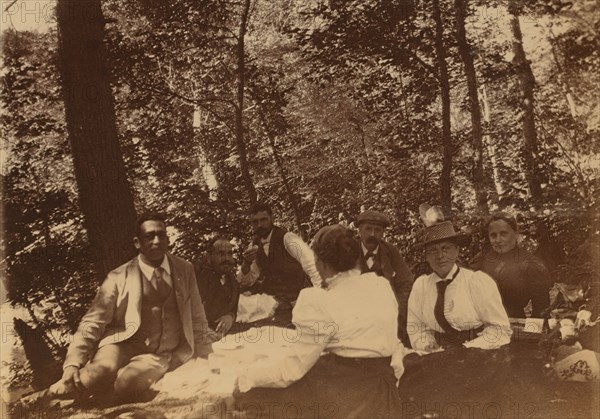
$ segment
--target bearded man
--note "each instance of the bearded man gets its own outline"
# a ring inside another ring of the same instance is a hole
[[[266,203],[257,203],[250,208],[248,212],[250,216],[254,235],[253,242],[245,253],[238,279],[242,291],[249,291],[253,293],[264,293],[272,296],[278,301],[278,308],[274,316],[284,322],[291,319],[291,310],[302,288],[313,285],[318,286],[322,282],[315,265],[314,254],[310,247],[296,234],[274,224],[272,208]]]

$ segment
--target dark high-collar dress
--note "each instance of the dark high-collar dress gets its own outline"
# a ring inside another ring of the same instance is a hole
[[[543,312],[549,305],[549,290],[552,285],[552,280],[548,271],[541,260],[526,250],[517,246],[507,253],[501,254],[493,250],[489,251],[478,261],[471,265],[476,269],[480,269],[489,275],[496,281],[505,307],[509,317],[525,318],[525,309],[531,299],[532,305],[532,317],[541,317]]]

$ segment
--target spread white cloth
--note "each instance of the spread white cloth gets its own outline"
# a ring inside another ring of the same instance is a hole
[[[216,397],[224,398],[232,394],[238,370],[247,365],[262,359],[276,360],[281,358],[287,349],[292,345],[296,338],[296,331],[290,329],[274,326],[264,326],[259,328],[252,328],[240,333],[225,336],[220,340],[213,343],[213,353],[209,354],[208,360],[197,358],[189,361],[175,370],[166,374],[153,388],[160,391],[159,398],[168,398],[183,399],[196,398],[201,394],[208,399]]]
[[[154,389],[159,390],[159,396],[167,398],[186,399],[191,398],[208,391],[211,387],[218,389],[216,385],[211,385],[211,380],[219,379],[219,377],[212,377],[211,371],[207,360],[200,358],[196,358],[190,360],[175,370],[164,375],[162,379],[152,386]]]
[[[247,295],[241,294],[239,297],[236,321],[242,323],[248,323],[272,317],[278,304],[276,300],[273,296],[266,294],[261,294]]]
[[[293,311],[293,321],[298,328],[288,336],[290,345],[280,357],[260,360],[246,367],[241,371],[238,382],[240,391],[247,391],[254,387],[286,387],[303,377],[314,365],[323,352],[331,352],[342,357],[385,357],[392,356],[393,367],[398,378],[403,372],[402,360],[403,348],[397,338],[397,317],[398,309],[395,296],[388,281],[372,273],[360,274],[360,270],[349,270],[327,279],[328,288],[307,288],[302,290]]]
[[[458,330],[467,330],[484,325],[483,331],[474,339],[463,344],[466,347],[486,349],[494,349],[509,343],[512,330],[496,284],[492,278],[483,272],[460,268],[458,275],[446,288],[444,304],[444,315],[452,327]],[[421,351],[435,341],[434,331],[443,332],[434,315],[434,309],[438,294],[436,283],[452,277],[458,268],[455,264],[446,278],[440,278],[437,274],[423,275],[415,280],[408,302],[407,330],[413,349]]]

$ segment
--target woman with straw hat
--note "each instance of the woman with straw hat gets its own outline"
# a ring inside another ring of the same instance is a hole
[[[458,266],[456,262],[460,252],[459,246],[467,236],[456,232],[450,221],[439,220],[440,216],[429,219],[425,218],[426,226],[420,234],[419,246],[424,248],[425,258],[433,271],[431,274],[421,276],[415,280],[408,303],[408,330],[412,348],[416,350],[430,352],[451,346],[463,346],[469,348],[495,349],[509,343],[512,332],[497,286],[493,279],[481,271],[474,271]]]

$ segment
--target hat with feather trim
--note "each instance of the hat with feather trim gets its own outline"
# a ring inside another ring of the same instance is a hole
[[[460,245],[466,244],[470,235],[456,231],[451,221],[445,220],[445,216],[439,207],[422,204],[419,208],[421,218],[425,225],[425,227],[418,233],[417,240],[417,246],[422,247],[434,243],[448,240],[453,241]]]

